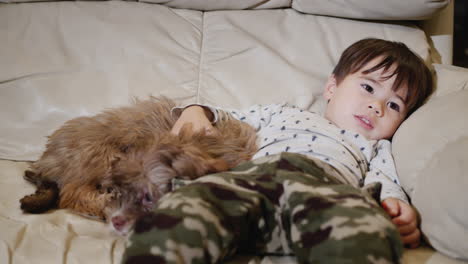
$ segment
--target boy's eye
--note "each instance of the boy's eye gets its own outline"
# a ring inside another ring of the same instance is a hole
[[[400,111],[400,106],[397,104],[393,102],[389,102],[388,104],[390,108],[398,112]]]
[[[373,87],[367,84],[361,84],[361,87],[365,90],[370,93],[373,93],[374,89]]]

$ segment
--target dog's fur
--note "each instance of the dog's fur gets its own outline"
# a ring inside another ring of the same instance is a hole
[[[173,177],[180,177],[186,179],[194,179],[209,173],[227,170],[252,157],[257,149],[255,142],[256,136],[254,129],[246,124],[236,120],[226,120],[217,124],[215,132],[207,135],[204,131],[192,132],[191,127],[185,126],[178,135],[172,135],[170,131],[176,120],[169,112],[175,105],[170,99],[152,97],[148,100],[142,101],[137,100],[133,106],[112,109],[92,117],[81,117],[70,120],[50,136],[45,150],[40,159],[32,164],[29,171],[25,172],[25,179],[35,184],[38,188],[37,193],[21,198],[21,207],[24,211],[32,213],[41,213],[55,207],[70,209],[77,213],[109,221],[118,232],[125,233],[136,217],[150,209],[161,196],[170,190],[170,182]]]
[[[256,137],[255,132],[251,127],[237,120],[229,120],[218,123],[216,133],[207,135],[203,132],[192,133],[189,127],[184,127],[178,135],[165,134],[159,139],[157,144],[146,150],[133,152],[117,162],[112,167],[109,175],[103,182],[103,187],[111,186],[118,189],[118,193],[124,195],[126,199],[119,199],[120,204],[109,206],[110,212],[105,213],[110,216],[110,225],[119,233],[127,233],[137,218],[153,207],[154,202],[170,189],[170,180],[176,177],[188,180],[193,180],[205,174],[228,170],[243,161],[249,160],[256,151],[255,141]],[[148,180],[152,183],[148,185]]]

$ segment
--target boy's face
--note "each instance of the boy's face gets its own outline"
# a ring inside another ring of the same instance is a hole
[[[324,96],[329,102],[326,108],[325,117],[340,128],[354,131],[360,133],[368,139],[378,140],[391,138],[399,126],[405,118],[407,114],[407,108],[405,103],[405,99],[407,94],[407,87],[402,87],[396,92],[392,90],[396,75],[386,80],[383,77],[387,76],[395,70],[393,66],[385,73],[383,68],[367,74],[363,74],[362,72],[373,67],[380,62],[381,58],[376,58],[368,63],[360,70],[355,73],[347,75],[338,85],[334,76],[330,77],[325,87]]]

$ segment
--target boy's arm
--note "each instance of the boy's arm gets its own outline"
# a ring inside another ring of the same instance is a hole
[[[420,244],[421,233],[418,226],[418,219],[416,210],[410,205],[406,195],[399,183],[399,181],[391,152],[391,143],[385,139],[378,142],[376,155],[372,159],[370,162],[370,169],[365,178],[365,185],[374,182],[380,182],[382,185],[382,189],[380,197],[381,204],[383,208],[389,215],[392,219],[392,221],[397,227],[404,244],[412,248],[416,247]]]
[[[213,129],[213,124],[219,121],[227,120],[233,118],[247,123],[256,129],[257,131],[269,124],[272,117],[282,109],[285,104],[274,104],[262,106],[263,105],[254,105],[245,111],[235,110],[226,110],[206,105],[193,104],[185,107],[177,107],[172,110],[172,114],[179,117],[171,132],[177,134],[182,126],[187,123],[192,123],[193,129],[199,129],[203,128],[209,131]]]
[[[377,144],[376,152],[374,156],[370,161],[369,170],[366,174],[364,183],[366,185],[375,182],[380,182],[382,185],[382,190],[380,196],[380,200],[382,201],[390,197],[397,198],[408,203],[409,203],[408,199],[400,184],[394,163],[393,157],[391,153],[391,143],[387,140],[380,140]]]

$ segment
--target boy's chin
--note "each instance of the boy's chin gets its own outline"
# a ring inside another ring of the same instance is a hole
[[[379,135],[374,134],[370,133],[371,134],[361,134],[368,140],[384,140],[382,139],[390,140],[391,138],[391,136]]]
[[[350,130],[355,132],[359,134],[365,138],[365,139],[370,140],[377,140],[384,139],[379,134],[374,131],[371,130],[371,131],[364,129],[357,127],[359,128],[350,129]]]
[[[368,140],[378,140],[383,139],[382,136],[376,133],[373,133],[376,131],[364,131],[360,130],[362,131],[356,131],[360,134],[365,138]]]

